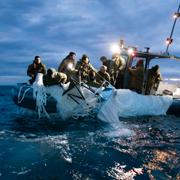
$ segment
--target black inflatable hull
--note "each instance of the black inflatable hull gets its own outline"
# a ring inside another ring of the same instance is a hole
[[[36,111],[36,101],[32,98],[33,96],[33,91],[31,88],[25,95],[25,96],[21,102],[18,102],[18,97],[19,91],[22,84],[17,86],[12,89],[12,97],[15,104],[21,107]],[[169,108],[167,112],[168,115],[173,115],[180,116],[180,99],[173,99],[173,103],[172,104]],[[45,107],[47,112],[50,113],[57,113],[56,102],[56,101],[53,97],[49,96],[47,98],[47,105]],[[28,87],[29,88],[31,87],[27,85],[21,90],[21,94],[25,94],[24,93]],[[20,100],[21,98],[21,97],[19,98]]]
[[[167,114],[172,114],[173,115],[180,116],[180,99],[173,99],[173,103],[172,104],[169,108],[167,112]]]
[[[21,91],[21,97],[19,97],[19,99],[20,101],[22,97],[22,101],[20,102],[18,102],[18,96],[20,88],[20,86],[19,86],[12,88],[12,98],[15,104],[18,106],[32,110],[36,111],[36,103],[35,99],[31,98],[33,97],[33,90],[31,89],[28,91],[25,93],[28,87],[29,88],[31,87],[27,85],[24,89],[23,87]],[[49,96],[47,96],[47,102],[45,107],[47,112],[50,113],[57,113],[56,102],[56,101],[53,97]],[[24,92],[25,94],[25,97],[23,99],[22,95],[24,94]]]

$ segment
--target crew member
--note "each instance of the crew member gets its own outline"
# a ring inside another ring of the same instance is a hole
[[[130,84],[130,89],[136,91],[138,93],[142,93],[143,84],[144,74],[144,62],[142,59],[138,61],[135,68],[129,68],[129,72],[131,77]]]
[[[66,74],[58,72],[53,68],[51,68],[47,70],[47,74],[43,76],[43,84],[46,86],[57,85],[61,83],[66,83],[67,79],[67,78]]]
[[[88,56],[84,54],[81,59],[77,62],[76,67],[76,68],[78,75],[79,81],[81,81],[81,80],[85,82],[88,82],[90,78],[90,77],[93,73],[90,72],[95,71],[97,70],[90,64],[89,58]]]
[[[100,59],[100,61],[103,63],[101,64],[107,67],[107,70],[106,70],[109,74],[110,72],[111,62],[112,64],[111,60],[108,60],[106,56],[101,56]]]
[[[33,84],[34,80],[35,82],[36,76],[39,72],[40,73],[44,74],[46,73],[46,69],[45,65],[41,62],[41,60],[40,56],[35,56],[35,57],[32,64],[29,65],[27,71],[27,75],[31,77],[30,81],[29,79],[30,84]]]
[[[122,76],[124,72],[125,66],[125,60],[119,55],[121,54],[116,53],[112,55],[112,61],[110,66],[110,70],[109,74],[110,72],[111,81],[112,85],[115,85],[118,77],[119,76],[121,75]],[[121,82],[122,84],[124,83],[122,82]]]
[[[76,54],[75,52],[71,52],[63,59],[58,68],[58,72],[61,72],[67,75],[68,82],[69,80],[70,82],[70,78],[73,73],[74,69],[75,69],[76,61]]]
[[[162,78],[159,70],[159,66],[157,65],[154,66],[150,69],[148,71],[147,83],[146,90],[146,94],[155,94],[155,93],[157,90],[159,86],[160,81],[162,81]]]
[[[108,72],[107,71],[107,67],[104,65],[103,64],[100,68],[100,69],[97,74],[96,76],[96,80],[99,84],[103,84],[104,82],[105,81],[110,82],[110,76]]]

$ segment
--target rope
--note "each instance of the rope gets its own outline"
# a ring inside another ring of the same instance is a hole
[[[80,111],[82,112],[75,112],[72,117],[72,118],[77,119],[80,117],[83,117],[81,118],[89,116],[90,113],[91,115],[93,108],[93,107],[86,104],[81,104]]]
[[[41,76],[37,78],[40,78],[38,79],[37,79],[36,83],[34,83],[32,87],[33,89],[33,98],[36,99],[36,106],[38,113],[38,117],[41,118],[41,113],[44,113],[47,118],[50,119],[50,117],[45,108],[46,104],[47,97],[46,90],[41,80],[42,77]]]
[[[24,87],[26,87],[26,85],[22,86],[21,85],[18,95],[18,104],[19,104],[23,101],[26,94],[31,88],[32,87],[30,87],[24,91],[22,98],[20,100],[21,94],[21,92]]]

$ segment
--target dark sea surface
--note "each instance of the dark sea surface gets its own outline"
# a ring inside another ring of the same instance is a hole
[[[112,128],[110,124],[106,124],[93,117],[81,119],[72,119],[67,121],[63,121],[57,118],[53,118],[52,120],[40,119],[32,115],[22,114],[18,107],[14,104],[11,98],[11,86],[0,86],[0,179],[4,180],[35,179],[88,179],[126,179],[180,179],[180,117],[170,116],[146,117],[126,119],[120,119],[121,125],[116,128]],[[132,133],[126,133],[128,129]]]

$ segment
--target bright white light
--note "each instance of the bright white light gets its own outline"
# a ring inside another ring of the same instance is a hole
[[[110,48],[112,53],[120,53],[120,48],[118,44],[112,44]]]
[[[131,48],[128,49],[128,54],[131,55],[134,53],[134,50]]]
[[[173,18],[176,19],[179,17],[180,17],[180,13],[179,12],[175,12],[177,13],[174,13]]]
[[[74,68],[73,64],[72,63],[68,63],[67,69],[69,70],[73,70]]]
[[[174,20],[175,19],[178,17],[175,13],[173,16]]]
[[[165,44],[166,42],[166,45],[168,45],[170,44],[169,40],[166,40]]]

